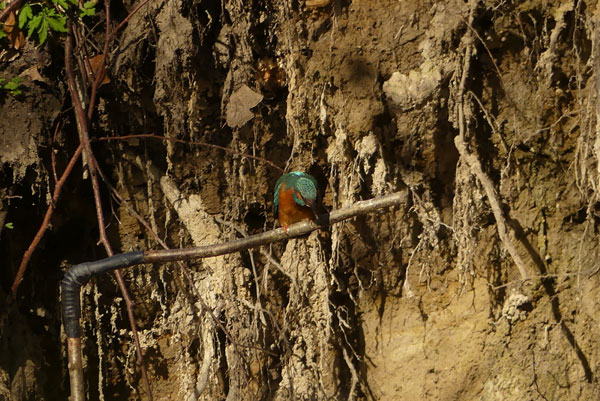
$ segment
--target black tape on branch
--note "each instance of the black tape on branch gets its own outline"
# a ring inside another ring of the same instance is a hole
[[[80,327],[79,323],[80,313],[80,289],[82,285],[88,282],[91,278],[100,274],[120,268],[142,263],[144,254],[143,251],[135,251],[116,255],[97,261],[78,264],[70,268],[66,273],[61,283],[62,295],[63,322],[67,336],[74,338],[80,337]]]

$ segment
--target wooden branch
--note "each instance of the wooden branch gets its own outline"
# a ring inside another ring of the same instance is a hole
[[[4,8],[4,9],[0,11],[0,22],[4,21],[13,10],[16,14],[17,9],[20,7],[23,0],[14,0],[9,4]]]
[[[202,311],[208,314],[217,326],[221,329],[228,339],[234,346],[238,346],[248,348],[258,349],[264,352],[275,355],[270,351],[253,345],[241,344],[235,340],[221,321],[221,320],[216,317],[213,312],[203,301],[195,286],[190,270],[181,261],[177,261],[176,264],[181,269],[197,299],[201,306]],[[118,192],[106,179],[100,170],[98,170],[106,185],[113,194],[114,197],[126,208],[157,242],[164,250],[170,249],[164,240],[162,240],[149,224],[129,203],[129,202],[122,198]]]
[[[87,156],[88,162],[87,166],[90,174],[97,217],[100,240],[109,256],[113,256],[114,254],[106,233],[101,197],[97,178],[98,164],[92,151],[89,136],[89,120],[78,94],[73,66],[72,57],[73,47],[72,22],[69,20],[67,24],[67,36],[65,44],[65,69],[67,78],[67,82],[76,118],[77,125],[77,129],[83,149],[83,154]],[[133,312],[133,302],[127,290],[125,283],[121,274],[118,270],[114,270],[114,274],[126,305],[127,312],[131,327],[143,381],[150,401],[153,399],[140,345],[137,327]],[[72,380],[78,378],[75,375]],[[77,388],[83,388],[82,385]]]
[[[84,381],[83,374],[83,363],[81,347],[81,339],[77,337],[70,337],[67,339],[68,357],[68,367],[70,378],[70,386],[71,396],[68,400],[75,401],[85,401],[85,390],[83,385]]]
[[[280,228],[245,238],[225,243],[180,250],[140,251],[116,255],[99,261],[83,263],[70,268],[61,282],[62,296],[63,322],[68,339],[69,359],[77,368],[70,371],[71,389],[79,393],[71,393],[75,400],[84,400],[83,379],[82,368],[76,361],[81,359],[80,339],[80,292],[81,286],[97,275],[125,267],[146,263],[173,261],[216,256],[240,251],[255,247],[269,244],[276,241],[302,235],[323,227],[359,215],[373,212],[377,210],[405,203],[407,198],[407,190],[364,201],[359,202],[349,207],[337,210],[331,213],[319,216],[319,225],[306,221],[289,226],[287,234]]]
[[[190,141],[174,138],[170,138],[153,134],[131,134],[133,135],[128,135],[112,137],[100,137],[95,140],[102,141],[122,140],[133,139],[141,139],[148,138],[188,145],[198,145],[215,149],[218,149],[237,156],[244,158],[252,159],[266,164],[274,168],[283,174],[285,170],[269,160],[258,156],[251,155],[222,146],[201,141]]]
[[[95,107],[95,103],[97,95],[97,90],[99,87],[102,80],[107,73],[107,71],[103,75],[102,71],[106,71],[106,62],[111,37],[110,30],[111,21],[110,6],[110,1],[105,1],[105,16],[106,20],[105,41],[103,49],[102,58],[100,63],[101,67],[99,68],[91,87],[90,101],[87,112],[88,119],[92,119]]]
[[[144,0],[131,11],[123,21],[113,30],[112,31],[109,36],[109,40],[113,38],[116,34],[141,8],[149,2],[149,0]]]
[[[16,298],[16,294],[30,259],[37,246],[48,228],[51,217],[55,209],[56,204],[58,200],[63,186],[80,156],[84,146],[80,144],[70,160],[60,179],[56,183],[51,201],[47,209],[41,225],[28,248],[23,256],[11,288],[13,300]]]
[[[318,229],[356,216],[373,212],[379,209],[391,207],[406,202],[407,196],[407,191],[401,191],[389,195],[358,202],[351,206],[334,211],[329,214],[320,215],[318,220],[322,223],[318,224],[308,221],[301,222],[289,226],[287,234],[280,228],[230,242],[183,249],[159,250],[144,251],[143,263],[166,262],[180,260],[188,260],[198,258],[212,257],[241,251],[265,245],[281,240],[303,235]]]
[[[351,206],[337,210],[328,215],[326,214],[319,216],[321,224],[317,225],[309,221],[300,222],[289,226],[287,234],[280,228],[245,238],[223,243],[191,248],[174,250],[137,251],[120,254],[96,261],[82,263],[71,267],[66,273],[61,283],[62,295],[63,323],[68,338],[80,338],[79,320],[80,316],[80,288],[92,278],[100,274],[122,268],[147,263],[176,261],[217,256],[241,251],[302,235],[324,227],[356,216],[373,212],[377,210],[405,203],[407,198],[407,191],[403,190],[389,195],[358,202]]]

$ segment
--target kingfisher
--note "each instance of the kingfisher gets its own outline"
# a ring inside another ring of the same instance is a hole
[[[286,233],[288,226],[308,218],[309,219],[315,221],[319,215],[318,210],[319,195],[318,194],[318,184],[315,178],[308,174],[303,172],[294,171],[285,174],[279,178],[276,184],[274,194],[274,212],[283,228]]]

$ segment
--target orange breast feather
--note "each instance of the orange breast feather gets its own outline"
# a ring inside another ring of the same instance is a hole
[[[286,232],[289,225],[296,223],[308,218],[314,221],[315,217],[314,213],[310,207],[306,206],[302,206],[296,203],[293,197],[294,188],[287,188],[283,183],[279,193],[278,216],[280,223]]]

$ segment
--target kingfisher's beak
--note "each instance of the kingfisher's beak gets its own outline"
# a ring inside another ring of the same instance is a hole
[[[317,201],[312,201],[314,202],[310,202],[309,205],[311,208],[314,214],[317,221],[318,221],[319,213],[317,205]]]

